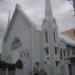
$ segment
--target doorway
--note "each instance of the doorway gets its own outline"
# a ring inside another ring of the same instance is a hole
[[[68,64],[69,70],[69,75],[72,75],[72,68],[71,64]]]

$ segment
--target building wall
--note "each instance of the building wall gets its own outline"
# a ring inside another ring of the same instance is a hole
[[[16,64],[17,61],[20,60],[22,61],[24,69],[25,69],[26,74],[28,74],[28,71],[32,71],[32,29],[31,24],[23,17],[24,16],[19,13],[21,12],[17,12],[17,15],[16,15],[14,20],[11,26],[9,34],[6,36],[8,36],[6,40],[6,41],[3,42],[2,58],[2,60],[3,60],[8,63],[11,63]],[[12,49],[11,46],[13,42],[16,37],[18,37],[21,42],[21,46],[17,47],[19,48]],[[28,51],[28,56],[27,54]]]
[[[49,65],[49,69],[47,68],[49,70],[51,69],[51,74],[50,71],[47,72],[50,72],[47,74],[51,75],[49,74],[57,75],[57,71],[56,62],[59,61],[60,61],[60,53],[59,55],[60,51],[59,53],[58,42],[58,34],[57,36],[58,33],[57,26],[55,22],[55,21],[51,15],[50,19],[51,18],[49,22],[49,18],[45,19],[45,21],[44,21],[42,26],[43,34],[43,43],[44,57],[44,62],[47,62],[45,64],[46,66],[45,67]],[[46,47],[50,48],[49,49],[49,53],[47,56],[45,50]],[[46,38],[45,31],[47,31],[48,35],[48,42],[46,42]],[[57,48],[57,54],[55,54],[55,48]],[[47,59],[48,58],[50,59]]]
[[[42,55],[43,49],[42,35],[42,31],[37,31],[37,30],[32,23],[28,22],[28,20],[20,13],[22,12],[17,11],[14,19],[12,23],[11,22],[10,30],[7,35],[7,37],[5,41],[3,41],[2,56],[2,60],[3,60],[8,63],[10,63],[17,64],[15,63],[19,60],[21,60],[23,64],[23,68],[24,68],[26,73],[24,74],[28,74],[29,71],[33,72],[32,71],[34,67],[35,67],[37,62],[39,63],[39,69],[41,69],[43,65],[42,62],[43,64],[43,53]],[[21,47],[20,45],[18,48],[13,49],[12,46],[13,42],[17,36],[17,39],[18,37],[21,43]]]
[[[16,18],[13,23],[12,23],[11,28],[10,28],[11,30],[10,31],[9,34],[7,35],[8,37],[6,41],[4,41],[5,47],[4,48],[5,48],[5,50],[2,50],[2,53],[3,53],[3,51],[4,51],[4,53],[6,53],[7,56],[8,54],[12,54],[13,57],[12,57],[13,58],[11,62],[16,62],[19,57],[20,51],[26,50],[26,49],[31,50],[31,37],[30,36],[31,35],[31,29],[30,26],[28,25],[28,22],[26,20],[24,20],[23,16],[21,14],[17,13]],[[20,40],[22,44],[22,46],[16,49],[12,49],[11,46],[15,38],[18,37]],[[15,55],[17,55],[15,56]],[[26,36],[25,36],[26,35]],[[3,45],[4,46],[4,45]],[[7,61],[7,60],[6,61]]]
[[[66,42],[65,40],[62,39],[61,40],[59,39],[60,40],[60,50],[62,52],[62,59],[60,60],[60,64],[61,66],[60,65],[61,73],[62,75],[74,75],[75,74],[74,69],[75,67],[74,65],[75,65],[74,63],[75,63],[75,58],[73,57],[72,50],[74,50],[74,45],[72,45]],[[62,65],[64,69],[62,70]],[[65,55],[64,52],[65,52]],[[67,46],[67,45],[69,45]],[[69,46],[69,47],[68,47]]]
[[[37,50],[38,56],[37,54],[38,58],[39,66],[39,70],[43,68],[43,40],[42,31],[37,31],[37,40],[36,38],[37,42]]]

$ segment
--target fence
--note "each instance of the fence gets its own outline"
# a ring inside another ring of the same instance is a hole
[[[6,71],[1,69],[0,70],[0,75],[6,75]]]
[[[26,75],[24,73],[24,69],[20,69],[12,70],[6,70],[0,69],[0,75]]]

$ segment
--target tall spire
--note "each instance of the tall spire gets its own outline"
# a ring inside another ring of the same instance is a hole
[[[50,0],[45,0],[45,17],[49,17],[48,16],[50,17],[52,15],[52,11],[51,7]]]

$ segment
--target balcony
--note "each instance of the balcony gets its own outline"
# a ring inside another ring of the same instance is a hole
[[[75,47],[72,47],[66,50],[66,54],[64,58],[68,59],[72,59],[75,58]]]

